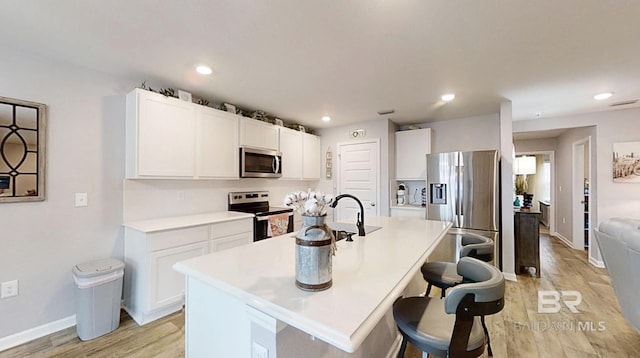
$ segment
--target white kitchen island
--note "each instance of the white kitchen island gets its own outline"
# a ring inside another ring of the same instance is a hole
[[[382,227],[364,237],[354,236],[354,242],[339,241],[337,254],[333,259],[333,286],[326,291],[312,292],[302,291],[295,286],[295,233],[179,262],[173,268],[186,276],[186,357],[283,357],[294,356],[317,357],[361,357],[370,356],[383,357],[394,353],[399,341],[390,313],[393,302],[402,295],[424,262],[450,227],[449,223],[416,219],[381,217],[367,218],[365,224]],[[406,292],[413,295],[419,292]]]

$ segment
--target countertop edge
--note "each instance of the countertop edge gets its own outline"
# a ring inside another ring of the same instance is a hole
[[[224,211],[220,212],[214,212],[190,215],[153,219],[125,222],[122,224],[124,227],[147,233],[175,229],[218,223],[240,220],[254,217],[254,215],[249,213],[234,212],[230,211]]]
[[[426,212],[426,208],[425,206],[409,204],[405,204],[407,205],[391,205],[390,208],[393,209],[404,209],[420,211],[425,210]]]

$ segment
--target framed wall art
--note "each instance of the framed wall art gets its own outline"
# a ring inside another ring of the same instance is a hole
[[[640,141],[633,142],[613,143],[613,181],[619,183],[640,183]]]

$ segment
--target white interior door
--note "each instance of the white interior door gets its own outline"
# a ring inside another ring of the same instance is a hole
[[[363,205],[365,210],[365,225],[367,216],[375,216],[379,215],[378,203],[379,201],[379,139],[370,140],[338,144],[338,181],[337,194],[350,194],[359,198]],[[360,210],[358,204],[353,200],[346,198],[340,201],[334,213],[334,220],[339,221],[343,220],[356,222],[357,218],[357,214]]]

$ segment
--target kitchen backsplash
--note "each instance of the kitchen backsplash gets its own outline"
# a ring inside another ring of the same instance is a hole
[[[271,205],[282,206],[282,201],[285,195],[293,191],[310,189],[315,191],[319,184],[319,180],[285,180],[263,179],[244,179],[240,180],[124,180],[124,199],[123,222],[177,216],[227,210],[227,193],[234,191],[245,191],[266,190],[270,192],[271,200]]]

